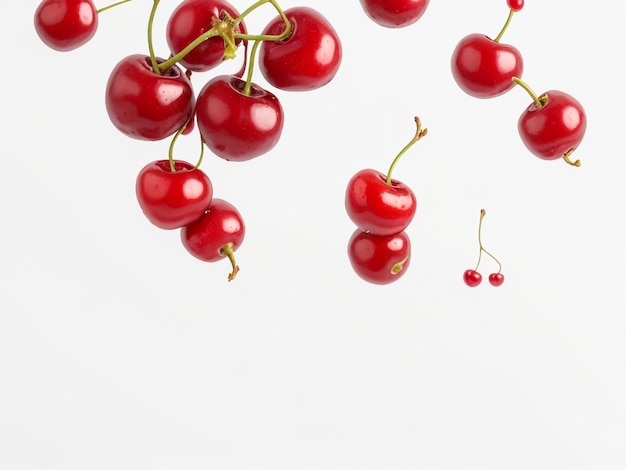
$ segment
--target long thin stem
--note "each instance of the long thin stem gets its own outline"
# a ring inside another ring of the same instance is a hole
[[[510,8],[509,14],[505,23],[499,34],[498,34],[494,40],[494,42],[498,43],[501,39],[508,27],[513,17],[514,13],[515,12],[511,9]]]
[[[421,121],[419,117],[416,116],[415,118],[416,127],[416,131],[414,136],[396,156],[392,162],[386,176],[386,184],[391,186],[392,178],[392,173],[397,163],[404,153],[419,140],[428,133],[426,128],[422,129]]]
[[[160,0],[153,0],[153,5],[150,14],[148,24],[148,45],[149,53],[153,71],[157,74],[161,74],[156,57],[154,50],[152,35],[153,24],[157,8]]]
[[[479,255],[477,263],[473,271],[477,271],[480,263],[483,251],[489,256],[497,263],[499,268],[497,273],[499,274],[501,272],[502,266],[498,259],[483,247],[481,236],[483,219],[487,212],[483,209],[481,209],[480,216],[478,231],[479,251]]]
[[[105,11],[122,4],[130,2],[132,0],[122,0],[120,1],[119,1],[110,5],[103,7],[95,11],[99,14]]]
[[[530,87],[527,83],[517,77],[512,77],[512,81],[516,84],[523,88],[529,95],[532,99],[538,109],[542,108],[545,104],[544,96],[539,97]]]
[[[255,63],[256,52],[258,48],[262,41],[254,41],[250,54],[248,64],[248,68],[246,78],[246,82],[243,91],[243,95],[249,96],[251,91],[253,74]]]

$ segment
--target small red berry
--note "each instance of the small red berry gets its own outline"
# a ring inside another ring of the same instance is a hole
[[[524,0],[507,0],[507,4],[510,9],[515,12],[518,12],[523,8],[524,4]]]
[[[482,279],[482,275],[478,272],[472,269],[469,269],[464,272],[463,278],[465,283],[470,287],[476,287],[481,283]]]
[[[490,274],[488,279],[489,279],[490,284],[497,287],[498,286],[502,285],[504,281],[504,275],[500,273],[493,273],[491,274]]]

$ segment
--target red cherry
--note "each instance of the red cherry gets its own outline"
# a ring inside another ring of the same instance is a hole
[[[183,161],[174,161],[175,170],[173,173],[169,160],[159,160],[147,164],[139,173],[136,182],[136,194],[140,207],[150,222],[163,229],[172,229],[179,228],[196,220],[202,216],[211,203],[213,191],[211,182],[205,173],[191,164]]]
[[[453,53],[451,63],[453,77],[461,89],[471,96],[478,98],[490,98],[501,95],[511,89],[514,85],[511,80],[513,76],[521,76],[523,69],[523,60],[519,51],[513,46],[497,42],[482,34],[469,34],[458,43]]]
[[[198,129],[207,146],[219,157],[233,161],[245,161],[267,153],[278,143],[283,127],[283,110],[277,97],[256,84],[251,84],[249,96],[245,94],[245,81],[234,76],[222,75],[213,78],[205,85],[198,95],[196,107],[196,116]]]
[[[37,34],[44,43],[51,48],[58,51],[70,51],[83,45],[95,35],[98,25],[98,13],[92,0],[43,0],[35,11],[34,23]]]
[[[518,122],[518,131],[523,142],[530,152],[541,159],[552,160],[562,158],[568,163],[574,166],[580,166],[580,160],[573,162],[568,158],[571,154],[580,144],[585,134],[586,128],[586,114],[581,104],[569,94],[555,90],[551,90],[544,93],[531,103],[521,115]]]
[[[203,261],[213,262],[229,258],[232,265],[232,271],[228,277],[229,281],[235,278],[239,268],[235,261],[234,254],[243,241],[245,234],[245,226],[241,215],[233,205],[221,199],[214,198],[204,214],[199,219],[181,228],[181,240],[183,245],[191,255]]]
[[[429,4],[429,0],[360,0],[361,5],[367,16],[379,25],[390,28],[396,28],[405,27],[414,23],[424,14]]]
[[[515,12],[519,11],[523,8],[524,4],[524,0],[507,0],[507,4],[510,9]]]
[[[214,21],[225,19],[225,12],[232,18],[237,18],[240,14],[231,4],[224,0],[184,0],[178,5],[169,18],[166,28],[166,39],[172,54],[176,55],[197,38],[212,27]],[[210,70],[222,62],[226,48],[223,37],[215,36],[205,40],[197,46],[178,62],[187,69],[196,72],[202,72]],[[241,20],[232,31],[236,33],[246,34],[245,24]],[[241,43],[241,39],[237,39],[234,43],[236,47]]]
[[[463,278],[465,283],[470,287],[476,287],[481,283],[482,279],[482,275],[478,272],[472,269],[467,269],[464,273]]]
[[[291,24],[291,34],[283,41],[262,41],[259,52],[259,67],[265,79],[273,86],[282,90],[297,91],[304,91],[320,88],[332,80],[339,68],[342,56],[342,48],[340,40],[336,32],[326,18],[314,9],[306,7],[297,7],[283,11]],[[282,17],[278,16],[266,26],[262,34],[267,35],[279,36],[285,32],[286,26]]]
[[[348,183],[345,196],[345,207],[349,217],[360,230],[376,235],[390,235],[405,230],[415,216],[417,205],[417,200],[412,190],[402,182],[392,179],[391,184],[387,184],[385,175],[373,169],[364,169],[355,174]]]
[[[396,281],[404,275],[410,263],[411,249],[410,239],[404,231],[391,235],[379,236],[370,234],[356,229],[349,240],[348,247],[349,260],[356,274],[363,279],[374,284],[387,284]]]
[[[105,101],[108,114],[115,127],[127,136],[143,140],[160,140],[172,135],[183,126],[193,112],[195,100],[190,80],[176,64],[159,75],[152,68],[150,58],[144,55],[136,54],[124,58],[115,66],[107,82]],[[160,64],[164,59],[156,59]]]
[[[504,281],[504,275],[500,273],[493,273],[491,274],[490,274],[488,279],[489,279],[490,284],[497,287],[498,286],[502,285]]]

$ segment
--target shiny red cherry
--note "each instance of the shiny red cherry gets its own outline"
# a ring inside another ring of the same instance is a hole
[[[481,283],[482,279],[482,275],[478,272],[472,269],[469,269],[464,272],[463,279],[466,284],[470,287],[476,287]]]
[[[386,181],[387,177],[381,172],[371,169],[365,169],[356,173],[348,182],[345,194],[345,205],[346,211],[351,220],[360,230],[376,235],[390,235],[405,230],[415,216],[417,205],[416,197],[412,190],[402,182],[392,179],[389,185]]]
[[[523,8],[524,4],[524,0],[507,0],[507,4],[510,9],[515,12],[519,11]]]
[[[491,273],[488,278],[490,284],[496,287],[500,286],[503,284],[504,280],[504,275],[500,273]]]
[[[147,164],[139,173],[136,180],[136,196],[143,212],[150,222],[163,229],[172,229],[179,228],[196,220],[202,216],[211,203],[213,191],[211,182],[205,173],[188,162],[174,160],[174,172],[169,160],[159,160]]]
[[[552,160],[563,158],[569,163],[575,166],[579,166],[581,161],[571,162],[568,157],[580,144],[585,134],[587,122],[585,112],[580,102],[570,95],[561,91],[550,90],[538,97],[538,101],[531,103],[521,115],[518,121],[518,131],[523,142],[530,152],[541,159]]]
[[[110,119],[118,130],[130,137],[142,140],[160,140],[172,135],[184,125],[193,112],[195,99],[190,80],[176,64],[160,74],[154,71],[149,57],[139,54],[135,54],[122,59],[115,67],[109,77],[106,87],[105,99],[106,109]],[[164,61],[158,58],[159,63]]]
[[[244,239],[245,233],[245,226],[242,216],[233,205],[222,199],[214,198],[204,214],[199,219],[181,228],[181,241],[186,250],[195,257],[205,262],[215,262],[227,258],[231,261],[232,271],[228,277],[228,281],[233,280],[239,270],[234,257],[234,253],[240,246]]]
[[[370,234],[357,229],[353,233],[348,244],[348,254],[351,265],[356,274],[363,279],[374,284],[387,284],[396,281],[405,274],[410,263],[411,251],[411,245],[409,237],[404,231],[391,235],[379,236]]]
[[[342,57],[342,47],[339,37],[333,27],[324,16],[314,9],[307,7],[296,7],[283,11],[291,25],[291,33],[287,38],[281,41],[263,41],[259,49],[259,67],[265,79],[273,86],[282,90],[297,91],[305,91],[319,88],[331,81],[338,71]],[[267,35],[279,36],[286,31],[286,25],[282,17],[278,16],[267,25],[262,34]]]
[[[390,28],[396,28],[405,27],[414,23],[422,17],[426,10],[429,4],[429,0],[360,0],[361,6],[369,18],[379,25]]]
[[[245,81],[231,75],[223,75],[212,78],[202,89],[197,96],[196,112],[197,127],[208,148],[221,158],[232,161],[245,161],[269,152],[279,141],[284,122],[282,106],[275,95],[255,84],[251,84],[249,95],[245,93]]]
[[[214,21],[225,19],[225,12],[232,18],[237,18],[240,14],[227,0],[184,0],[173,10],[166,27],[166,39],[171,52],[175,56],[202,34],[211,29]],[[197,46],[183,58],[179,62],[183,67],[194,72],[202,72],[210,70],[222,62],[225,51],[224,39],[218,35],[205,40]],[[234,29],[234,33],[246,33],[245,23],[241,20]],[[235,46],[240,45],[241,39],[235,40]]]
[[[95,35],[98,25],[98,16],[96,8],[92,0],[43,0],[35,11],[34,20],[35,30],[42,41],[51,48],[58,51],[70,51],[83,45]]]
[[[453,77],[461,89],[471,96],[478,98],[490,98],[501,95],[511,89],[514,85],[511,80],[513,76],[521,76],[523,72],[523,59],[520,52],[514,46],[497,42],[482,34],[475,33],[464,37],[457,45],[452,55],[451,66]]]

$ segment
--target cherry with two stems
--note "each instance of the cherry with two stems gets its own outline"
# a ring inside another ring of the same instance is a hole
[[[400,28],[408,26],[418,21],[424,14],[429,4],[429,0],[360,0],[361,6],[368,17],[378,25],[389,28]]]
[[[502,266],[498,259],[493,256],[490,252],[485,249],[482,243],[481,236],[482,225],[483,219],[486,214],[485,210],[481,209],[480,214],[480,218],[478,231],[479,253],[478,260],[475,268],[466,270],[463,275],[463,279],[466,285],[470,287],[476,287],[482,282],[482,276],[478,271],[483,252],[492,258],[498,265],[498,271],[489,275],[489,280],[490,284],[497,287],[503,284],[504,280],[504,276],[501,272]]]
[[[585,110],[579,101],[567,93],[557,90],[550,90],[538,95],[523,81],[517,77],[513,77],[511,82],[522,87],[532,99],[532,103],[523,111],[518,121],[518,131],[522,141],[529,151],[540,159],[549,160],[562,159],[571,166],[581,167],[580,160],[571,161],[570,157],[583,140],[586,130],[587,122]]]
[[[392,178],[392,172],[399,160],[409,148],[427,134],[427,129],[422,127],[420,119],[415,116],[416,130],[415,135],[393,160],[386,175],[374,169],[365,169],[358,172],[349,180],[345,194],[345,208],[350,219],[361,231],[370,233],[374,235],[391,235],[405,230],[413,219],[416,212],[417,202],[414,192],[405,184]]]
[[[240,269],[233,255],[243,242],[245,234],[245,225],[242,217],[238,210],[231,204],[223,199],[213,198],[209,206],[200,218],[181,228],[181,241],[186,250],[197,259],[207,262],[216,262],[227,258],[231,263],[232,269],[228,276],[228,281],[233,281]]]
[[[124,0],[96,10],[93,0],[43,0],[36,9],[34,16],[34,24],[36,32],[44,44],[57,51],[65,52],[77,49],[92,39],[98,28],[99,13],[121,4],[126,3],[131,0]]]
[[[469,95],[478,98],[492,98],[503,94],[510,90],[514,85],[511,81],[513,76],[521,77],[523,72],[523,58],[518,49],[511,45],[500,42],[512,19],[514,13],[521,10],[523,6],[523,0],[508,0],[509,14],[505,23],[499,34],[493,39],[483,34],[476,33],[470,34],[461,39],[453,52],[451,59],[451,67],[453,78],[461,89]]]

